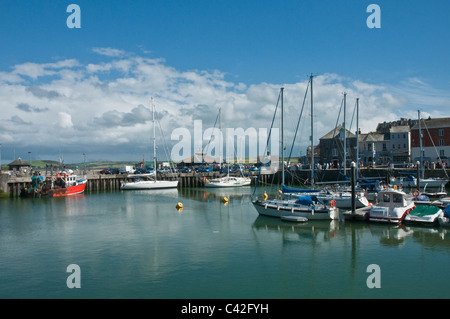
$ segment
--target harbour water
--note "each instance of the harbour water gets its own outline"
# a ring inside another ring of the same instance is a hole
[[[193,188],[154,191],[122,191],[91,193],[69,198],[46,198],[36,199],[6,198],[0,199],[0,298],[128,298],[163,299],[237,299],[384,298],[450,298],[450,229],[384,225],[339,220],[331,221],[314,221],[298,224],[258,215],[251,202],[253,187],[232,190]],[[79,265],[79,288],[68,288],[68,279],[73,273],[66,268],[73,264]],[[368,265],[379,265],[379,288],[370,288],[368,284],[372,274]],[[184,203],[180,212],[175,207],[178,202]],[[226,196],[230,201],[225,205],[222,200]],[[265,189],[258,189],[260,195]]]

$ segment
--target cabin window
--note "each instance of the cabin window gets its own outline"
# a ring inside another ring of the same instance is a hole
[[[389,194],[383,194],[383,202],[385,202],[389,203],[390,202],[390,198]]]
[[[396,203],[401,203],[402,201],[402,195],[398,194],[394,194],[393,197],[393,202]]]

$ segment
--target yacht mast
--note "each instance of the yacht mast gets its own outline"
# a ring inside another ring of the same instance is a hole
[[[344,134],[343,139],[343,149],[344,147],[343,154],[343,166],[344,176],[346,176],[346,156],[347,158],[346,149],[347,151],[346,144],[346,97],[347,93],[344,92],[344,111],[343,130]]]
[[[153,98],[151,99],[152,103],[152,113],[153,131],[153,151],[154,169],[154,177],[156,183],[157,171],[157,166],[156,147],[156,134],[155,115],[155,107],[153,102]]]
[[[358,175],[359,159],[359,98],[357,98],[356,101],[356,108],[357,106],[356,113],[357,113],[356,118],[356,158],[355,177],[357,179],[358,179]]]
[[[419,133],[420,149],[420,173],[423,180],[424,176],[424,173],[423,168],[424,170],[423,161],[423,151],[422,138],[421,123],[420,110],[418,110]]]
[[[286,185],[285,184],[285,180],[284,163],[284,123],[283,115],[284,117],[283,102],[283,94],[284,88],[281,88],[281,155],[282,159],[281,163],[282,165],[282,186]]]
[[[314,114],[313,101],[313,76],[311,73],[310,77],[311,91],[311,185],[314,189],[314,131],[313,118]]]

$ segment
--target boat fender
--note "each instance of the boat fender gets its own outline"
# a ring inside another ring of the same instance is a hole
[[[176,206],[177,209],[182,209],[183,208],[183,204],[180,202],[178,202]]]
[[[229,201],[227,197],[223,197],[222,202],[224,203],[228,203],[228,201]]]
[[[330,205],[331,207],[335,207],[336,205],[336,201],[335,200],[331,200]]]
[[[263,194],[264,201],[265,200],[269,199],[268,198],[268,196],[266,192]]]

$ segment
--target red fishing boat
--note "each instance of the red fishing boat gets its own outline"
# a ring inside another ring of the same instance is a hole
[[[33,175],[31,183],[31,187],[24,188],[21,192],[21,197],[28,198],[51,197],[57,197],[70,196],[84,193],[87,183],[87,178],[82,178],[80,179],[77,175],[62,173],[56,175],[56,178],[48,178],[44,181],[41,175]]]

